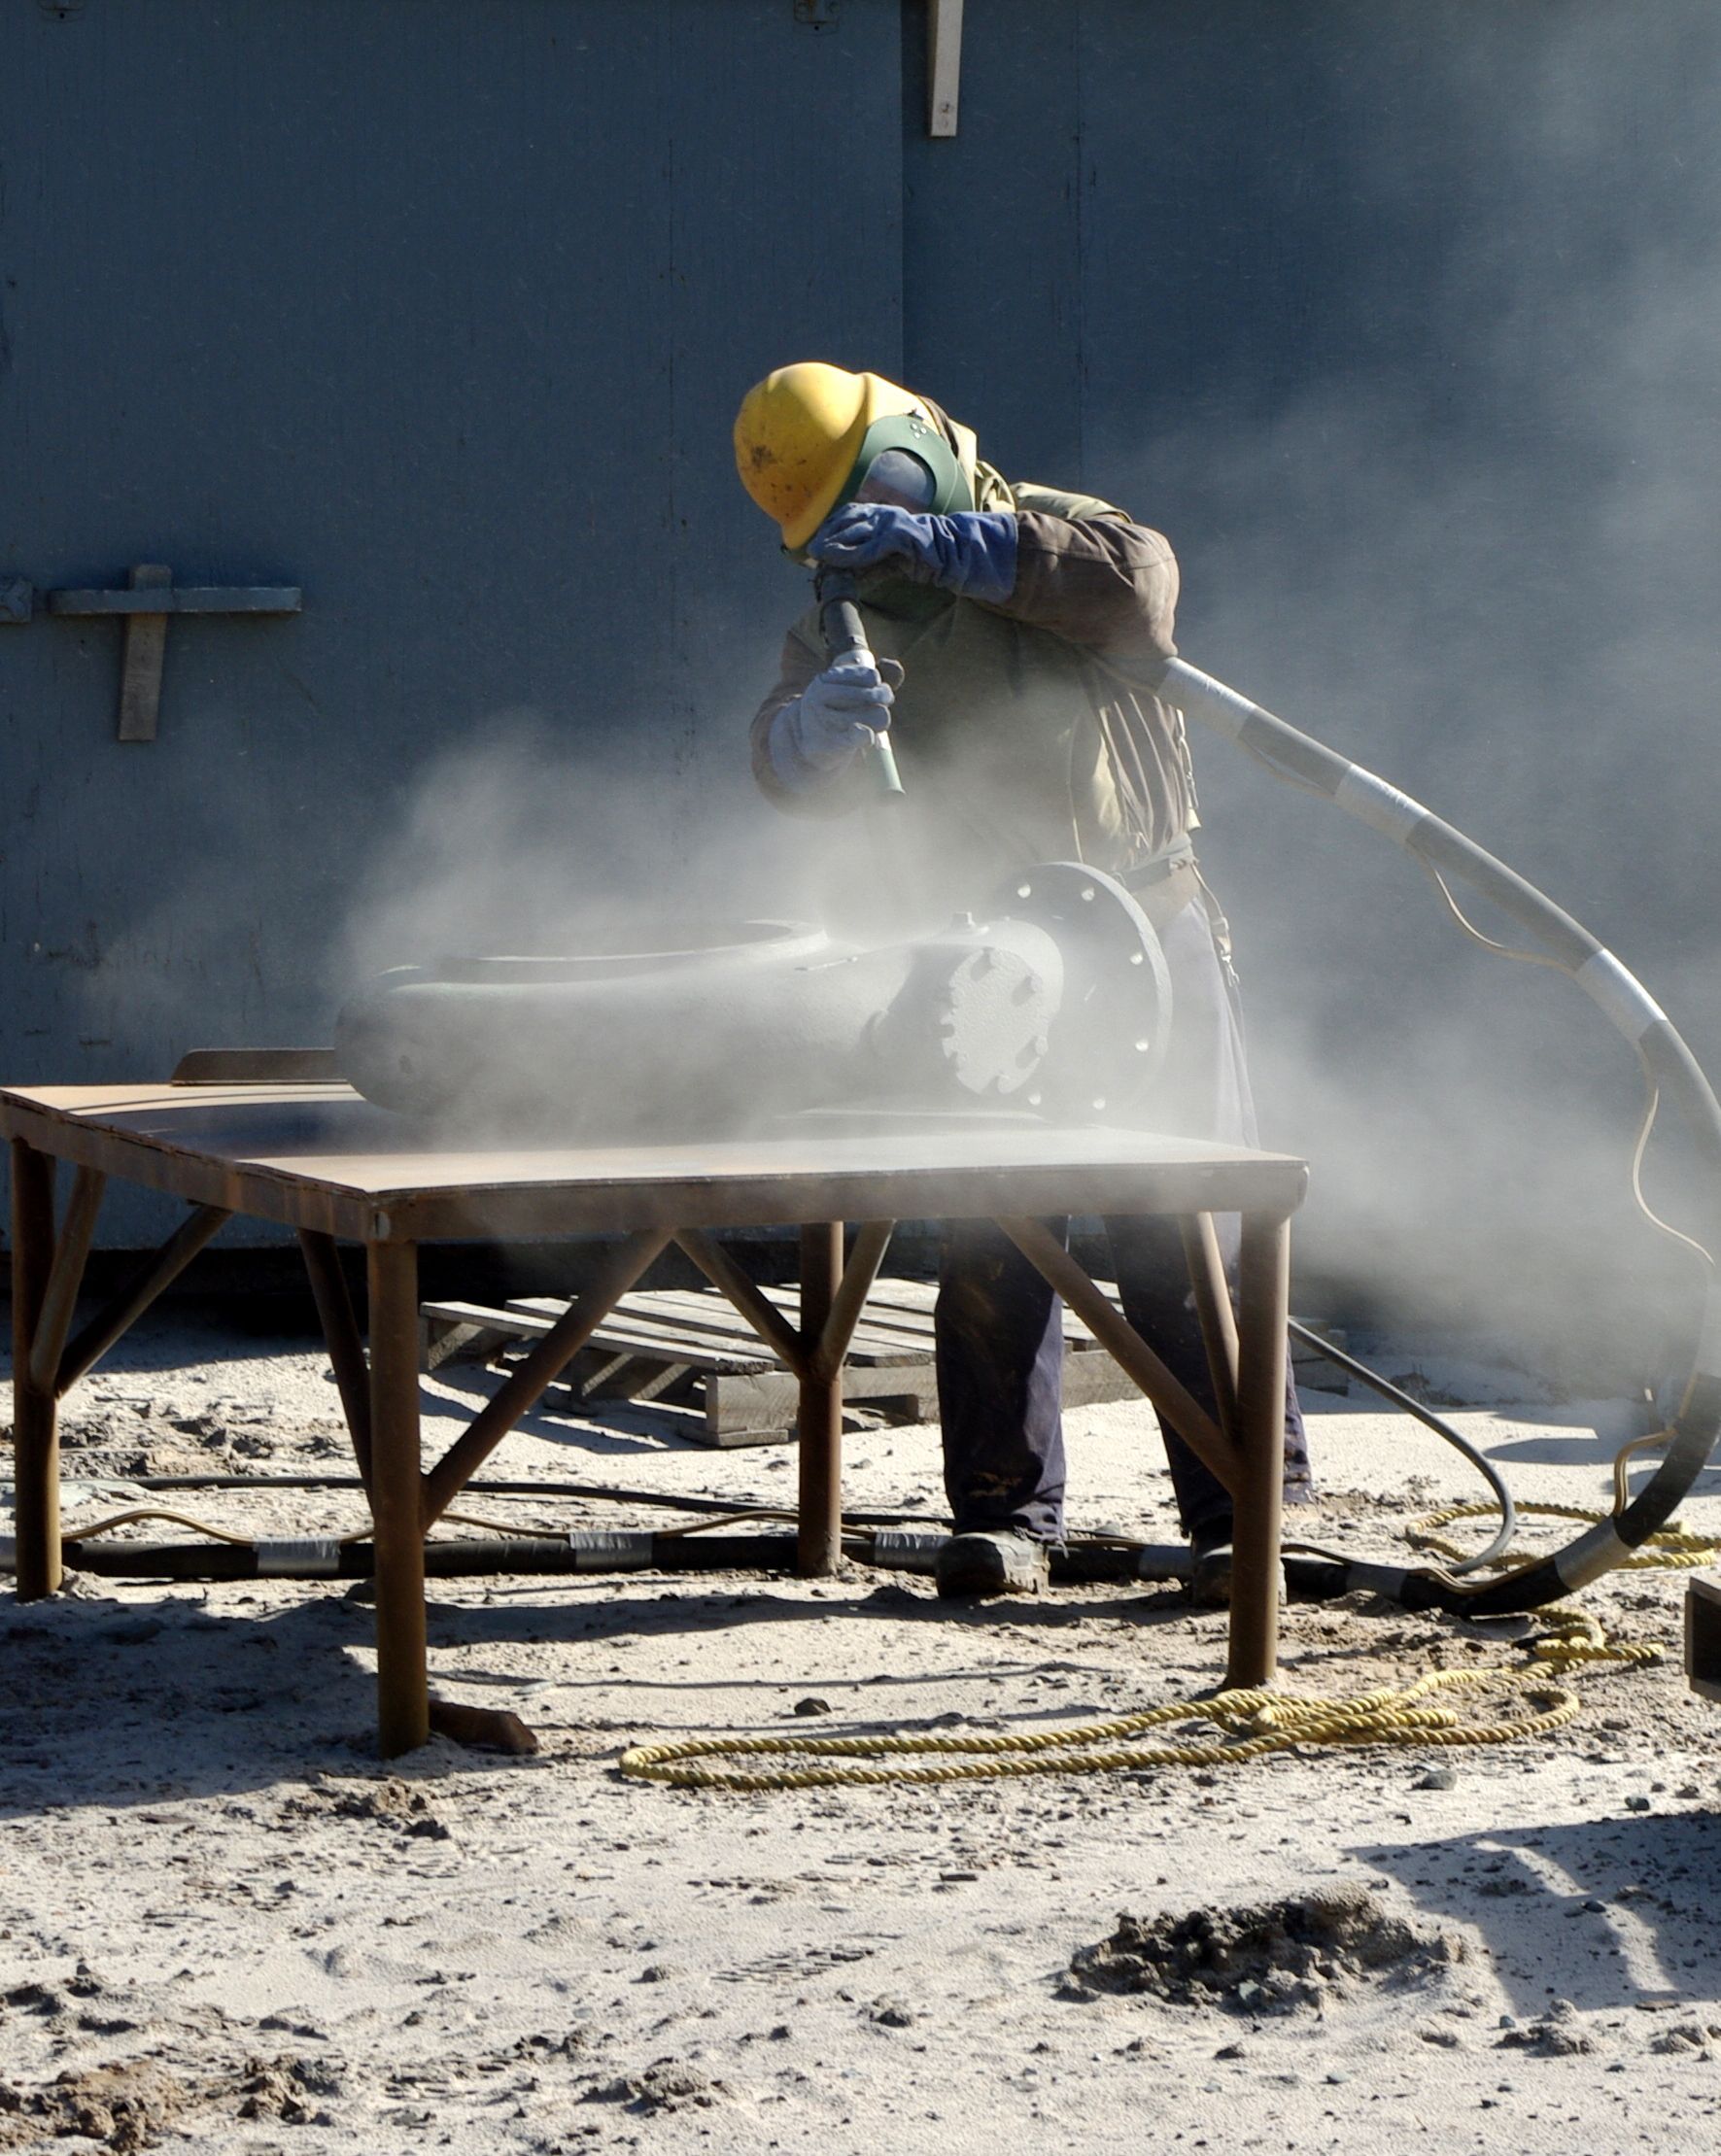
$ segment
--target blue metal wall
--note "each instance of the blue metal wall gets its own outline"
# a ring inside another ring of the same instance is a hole
[[[1721,497],[1721,142],[1711,122],[1721,19],[1706,0],[1507,7],[1482,0],[969,0],[959,136],[926,139],[920,0],[841,0],[829,30],[801,24],[789,0],[90,0],[80,9],[11,8],[0,39],[0,565],[43,585],[119,582],[134,561],[168,560],[182,578],[301,582],[300,619],[175,625],[156,745],[114,742],[118,631],[52,621],[0,630],[0,1069],[17,1079],[156,1074],[190,1044],[324,1038],[352,920],[426,770],[508,712],[567,757],[509,766],[540,834],[566,819],[572,886],[724,841],[766,885],[777,833],[745,783],[740,734],[798,588],[732,477],[727,428],[739,391],[771,363],[811,354],[904,374],[973,424],[1007,470],[1108,491],[1173,537],[1186,565],[1185,650],[1423,795],[1535,875],[1638,965],[1712,1062],[1721,1061],[1721,978],[1713,944],[1714,502]],[[1211,749],[1200,756],[1212,870],[1238,916],[1275,1136],[1322,1150],[1325,1185],[1367,1215],[1378,1162],[1494,1158],[1453,1103],[1469,1097],[1492,1125],[1521,1113],[1526,1068],[1548,1081],[1535,1114],[1587,1133],[1632,1091],[1603,1036],[1520,973],[1486,984],[1383,849]]]
[[[1184,653],[1413,791],[1543,884],[1642,972],[1713,1073],[1721,1071],[1721,946],[1716,938],[1715,571],[1721,467],[1721,139],[1711,118],[1721,68],[1721,14],[1688,0],[1638,10],[1601,0],[1524,9],[1487,0],[984,1],[971,8],[959,140],[907,139],[906,342],[910,373],[974,425],[1005,469],[1106,493],[1171,535],[1184,565]],[[1269,1135],[1316,1157],[1301,1249],[1363,1278],[1423,1281],[1431,1306],[1475,1308],[1505,1290],[1566,1303],[1601,1327],[1608,1301],[1683,1308],[1625,1193],[1637,1079],[1633,1060],[1580,997],[1551,975],[1485,959],[1455,935],[1434,895],[1382,841],[1264,779],[1221,744],[1197,742],[1210,873],[1234,915]],[[1678,1147],[1658,1187],[1677,1210]]]
[[[18,5],[0,31],[1,565],[43,587],[122,583],[131,563],[169,562],[180,581],[301,583],[301,618],[173,624],[157,743],[116,743],[119,629],[44,619],[0,633],[0,762],[5,787],[0,929],[0,1065],[12,1081],[158,1075],[191,1044],[327,1039],[347,908],[421,772],[496,712],[525,713],[567,756],[534,783],[566,811],[573,880],[606,772],[626,777],[671,849],[694,817],[756,816],[740,737],[797,589],[735,481],[728,430],[741,390],[787,354],[864,353],[892,372],[900,365],[900,29],[897,0],[846,0],[839,37],[799,26],[786,0],[100,0],[64,16]],[[810,211],[809,171],[828,113],[842,116],[843,227]]]

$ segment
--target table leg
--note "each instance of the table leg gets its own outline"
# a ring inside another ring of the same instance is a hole
[[[53,1160],[15,1138],[12,1145],[12,1261],[14,1428],[17,1541],[16,1587],[20,1602],[56,1592],[62,1578],[59,1509],[57,1402],[52,1384],[41,1386],[31,1376],[31,1364],[54,1253]]]
[[[368,1487],[371,1471],[371,1450],[368,1375],[363,1347],[334,1238],[302,1228],[298,1237],[316,1310],[319,1317],[361,1477]]]
[[[1238,1480],[1235,1491],[1232,1581],[1227,1682],[1232,1688],[1252,1689],[1271,1684],[1276,1670],[1279,1618],[1290,1230],[1287,1219],[1247,1214],[1243,1216],[1238,1299]]]
[[[1179,1225],[1222,1430],[1234,1437],[1237,1384],[1237,1330],[1234,1311],[1213,1215],[1206,1213],[1179,1217]]]
[[[418,1257],[413,1243],[368,1243],[371,1500],[374,1534],[380,1750],[388,1758],[422,1746],[430,1735],[418,1361]]]
[[[841,1458],[843,1385],[840,1357],[836,1369],[820,1368],[813,1351],[825,1328],[843,1271],[843,1230],[841,1222],[805,1225],[801,1232],[801,1336],[808,1352],[800,1376],[798,1424],[799,1503],[798,1572],[804,1577],[825,1577],[835,1572],[841,1552]]]
[[[1148,1398],[1163,1422],[1168,1423],[1229,1491],[1235,1488],[1235,1444],[1182,1384],[1042,1220],[1000,1215],[996,1222],[1108,1351]]]
[[[224,1208],[204,1206],[195,1208],[164,1245],[139,1267],[115,1298],[95,1314],[64,1349],[56,1382],[61,1396],[92,1368],[183,1272],[232,1215]]]

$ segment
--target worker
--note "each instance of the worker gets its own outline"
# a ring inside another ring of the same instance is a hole
[[[1157,930],[1172,979],[1174,1020],[1154,1116],[1162,1128],[1212,1141],[1256,1143],[1227,931],[1195,865],[1196,800],[1182,715],[1152,693],[1159,662],[1171,656],[1179,570],[1167,541],[1100,498],[1007,480],[979,457],[977,437],[931,402],[878,376],[808,361],[774,371],[746,394],[734,428],[739,473],[751,498],[774,519],[791,558],[857,573],[859,606],[877,667],[827,666],[816,604],[788,631],[778,679],[751,725],[752,771],[768,799],[790,813],[838,817],[872,800],[867,753],[888,729],[906,796],[886,812],[909,843],[891,845],[893,893],[932,924],[1035,861],[1075,858],[1119,877]],[[1040,1591],[1064,1524],[1061,1308],[1051,1288],[995,1226],[968,1221],[946,1231],[936,1310],[936,1363],[952,1534],[938,1555],[937,1589],[948,1597]],[[1119,1218],[1106,1223],[1124,1315],[1211,1416],[1219,1412],[1176,1222]],[[1198,1602],[1229,1599],[1231,1501],[1220,1482],[1170,1429],[1165,1444]],[[1287,1386],[1286,1497],[1294,1504],[1312,1494],[1295,1387]],[[1234,1265],[1238,1224],[1220,1224],[1228,1262]]]

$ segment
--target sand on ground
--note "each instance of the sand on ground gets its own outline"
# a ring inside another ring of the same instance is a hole
[[[443,1697],[517,1710],[542,1740],[536,1757],[512,1760],[440,1741],[391,1764],[374,1756],[371,1609],[342,1586],[286,1581],[175,1588],[80,1577],[58,1601],[0,1610],[0,2146],[325,2151],[796,2150],[1585,2150],[1712,2147],[1721,2105],[1721,1709],[1687,1692],[1677,1649],[1684,1573],[1618,1573],[1584,1596],[1613,1634],[1665,1647],[1660,1665],[1582,1674],[1579,1720],[1550,1736],[1488,1749],[1308,1751],[1218,1770],[1172,1768],[948,1786],[738,1795],[670,1791],[618,1778],[622,1749],[675,1734],[1047,1728],[1200,1695],[1222,1672],[1224,1622],[1160,1586],[1076,1588],[976,1609],[940,1605],[925,1579],[852,1566],[827,1583],[732,1574],[435,1583],[430,1615],[432,1683]],[[183,1309],[148,1319],[66,1403],[67,1523],[123,1510],[142,1473],[346,1471],[350,1464],[326,1357],[305,1341],[262,1341]],[[1386,1370],[1464,1404],[1455,1418],[1531,1498],[1603,1505],[1613,1452],[1642,1421],[1627,1403],[1561,1401],[1532,1380],[1401,1341],[1376,1344]],[[708,1452],[671,1411],[580,1413],[553,1396],[493,1461],[493,1473],[784,1505],[794,1486],[791,1447]],[[1411,1520],[1480,1486],[1440,1441],[1356,1394],[1308,1396],[1323,1502],[1310,1533],[1395,1562]],[[1447,1667],[1524,1666],[1525,1623],[1471,1627],[1359,1596],[1286,1610],[1283,1684],[1344,1694]],[[1071,1415],[1072,1523],[1171,1540],[1174,1521],[1151,1410],[1133,1402]],[[872,1425],[849,1433],[844,1490],[855,1505],[941,1508],[937,1430]],[[350,1532],[365,1519],[355,1492],[200,1492],[154,1499],[246,1533]],[[463,1511],[563,1528],[670,1521],[646,1504],[470,1496]],[[437,1452],[498,1378],[460,1364],[424,1383],[427,1453]],[[1708,1471],[1684,1520],[1721,1534],[1721,1474]]]

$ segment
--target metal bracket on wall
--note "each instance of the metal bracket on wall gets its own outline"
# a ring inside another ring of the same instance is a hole
[[[120,692],[117,736],[120,741],[148,741],[156,738],[168,615],[173,614],[288,614],[302,611],[302,591],[296,587],[174,587],[171,569],[164,565],[140,565],[131,568],[127,587],[119,589],[55,589],[42,594],[48,613],[66,617],[118,616],[124,620]],[[0,623],[29,623],[34,611],[35,588],[24,578],[0,576]]]
[[[953,138],[957,133],[964,0],[926,0],[927,36],[928,133],[933,138]],[[837,29],[841,0],[794,0],[794,21],[819,32]]]
[[[928,134],[935,138],[954,138],[958,131],[958,116],[964,0],[928,0],[927,74],[928,78]]]

